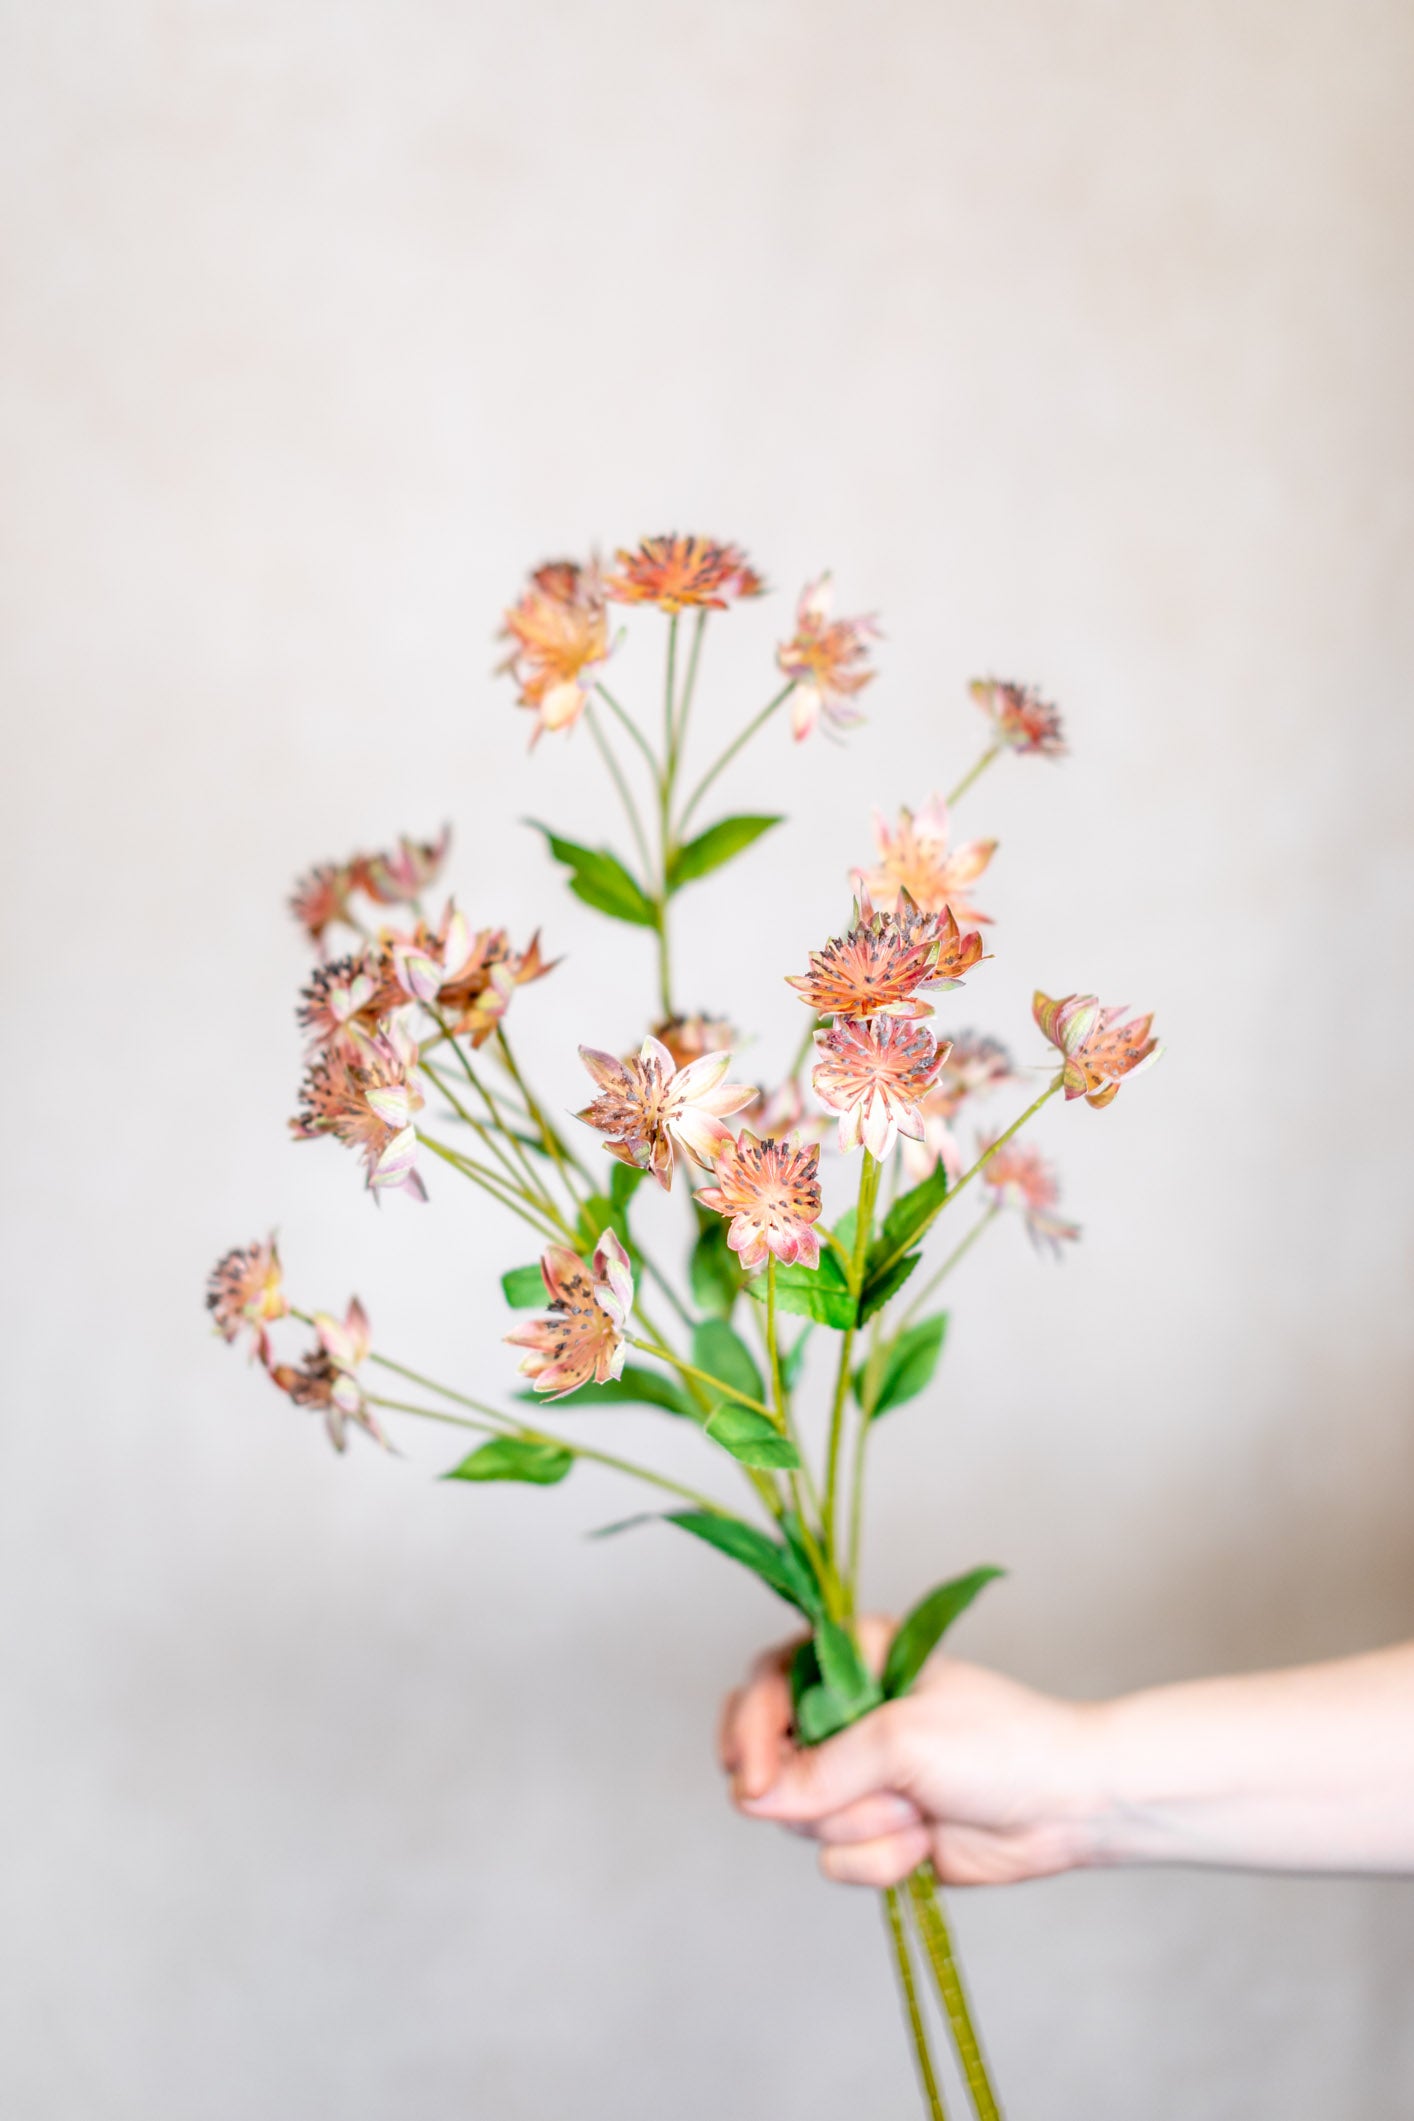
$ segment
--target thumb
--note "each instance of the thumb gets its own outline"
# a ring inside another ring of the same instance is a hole
[[[887,1703],[818,1747],[795,1751],[765,1792],[742,1801],[742,1809],[750,1814],[787,1823],[816,1821],[870,1794],[900,1788],[898,1704]]]

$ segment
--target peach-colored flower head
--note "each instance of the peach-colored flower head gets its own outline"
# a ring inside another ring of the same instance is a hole
[[[451,829],[448,825],[434,841],[422,843],[403,835],[395,849],[357,858],[354,866],[359,887],[378,904],[387,905],[413,902],[436,882],[444,865],[451,843]]]
[[[620,549],[616,555],[619,570],[609,576],[606,586],[609,598],[624,603],[650,602],[671,613],[689,607],[727,609],[729,601],[762,594],[765,586],[738,547],[701,537],[672,534],[644,539],[635,551]]]
[[[273,1234],[270,1239],[232,1248],[214,1266],[208,1280],[206,1302],[216,1328],[228,1344],[234,1342],[245,1329],[252,1334],[252,1352],[268,1367],[272,1358],[268,1324],[289,1314],[276,1242]]]
[[[726,1081],[732,1056],[726,1051],[711,1052],[679,1069],[663,1043],[650,1035],[638,1055],[622,1062],[611,1054],[581,1046],[580,1055],[601,1093],[576,1116],[606,1135],[606,1147],[623,1162],[651,1171],[665,1191],[671,1188],[676,1149],[682,1149],[695,1163],[710,1169],[729,1132],[721,1121],[746,1106],[755,1094],[752,1086]]]
[[[511,672],[519,688],[519,705],[532,709],[538,717],[531,738],[532,748],[545,731],[569,730],[578,721],[597,676],[611,651],[604,586],[598,565],[559,561],[538,568],[518,601],[505,612],[502,635],[516,644],[502,669]]]
[[[1059,1198],[1059,1185],[1051,1168],[1035,1147],[1012,1141],[996,1151],[983,1166],[981,1175],[995,1205],[1023,1214],[1029,1235],[1039,1249],[1048,1249],[1059,1257],[1063,1243],[1080,1239],[1080,1226],[1062,1219],[1056,1211]],[[985,1137],[979,1144],[979,1154],[985,1154],[991,1143]]]
[[[707,1054],[732,1049],[738,1036],[728,1019],[699,1014],[690,1016],[675,1016],[654,1025],[652,1034],[668,1051],[677,1067],[681,1069]]]
[[[1060,714],[1054,705],[1043,700],[1036,688],[988,677],[971,681],[970,693],[992,723],[997,738],[1019,752],[1055,757],[1064,755],[1066,748]]]
[[[333,1046],[312,1062],[301,1087],[301,1111],[290,1125],[296,1140],[329,1134],[362,1153],[370,1189],[405,1188],[421,1200],[427,1196],[417,1169],[415,1116],[425,1103],[416,1075],[418,1047],[398,1017],[385,1017],[357,1051]]]
[[[1043,1034],[1063,1055],[1062,1077],[1067,1101],[1083,1096],[1097,1110],[1114,1101],[1122,1079],[1154,1063],[1163,1049],[1151,1035],[1152,1013],[1123,1023],[1124,1005],[1104,1008],[1093,995],[1073,995],[1055,1001],[1038,990],[1033,999],[1033,1015]]]
[[[862,1143],[877,1160],[886,1157],[899,1136],[921,1139],[923,1124],[920,1105],[933,1085],[948,1048],[939,1048],[926,1026],[888,1015],[859,1020],[839,1018],[829,1030],[817,1032],[815,1042],[820,1058],[812,1073],[812,1085],[825,1104],[840,1113],[839,1140],[845,1154]]]
[[[298,879],[288,902],[292,913],[305,929],[311,941],[320,946],[328,928],[337,922],[349,922],[348,901],[356,882],[354,864],[317,864]]]
[[[356,1374],[370,1351],[370,1331],[367,1317],[356,1297],[350,1302],[343,1322],[324,1312],[314,1315],[317,1342],[298,1367],[282,1364],[270,1370],[274,1382],[296,1405],[317,1408],[323,1413],[328,1433],[337,1451],[346,1449],[348,1423],[357,1424],[387,1449],[387,1442]]]
[[[357,1054],[365,1048],[379,1021],[407,1000],[395,977],[388,953],[376,942],[360,952],[319,966],[302,992],[296,1018],[315,1050],[339,1045]]]
[[[792,681],[791,716],[793,733],[798,742],[810,734],[822,719],[833,728],[845,729],[864,719],[855,700],[876,673],[866,667],[871,645],[881,635],[873,614],[851,619],[833,619],[833,586],[828,572],[806,587],[797,606],[796,634],[776,651],[779,669]]]
[[[727,1139],[716,1161],[716,1185],[698,1191],[697,1201],[731,1219],[726,1241],[747,1271],[764,1265],[770,1252],[783,1263],[818,1267],[820,1242],[813,1226],[822,1211],[818,1146],[805,1146],[798,1135],[763,1141],[744,1129],[736,1140]]]
[[[751,1103],[743,1109],[742,1119],[759,1137],[794,1135],[807,1143],[821,1144],[834,1125],[829,1115],[807,1105],[804,1087],[798,1078],[792,1076],[772,1090],[758,1089]]]
[[[809,972],[786,980],[818,1015],[861,1017],[882,1014],[917,1019],[932,1014],[931,1004],[921,997],[924,988],[953,988],[982,957],[982,939],[975,931],[963,937],[949,909],[939,916],[925,915],[902,893],[895,913],[875,910],[866,893],[856,906],[855,924],[845,936],[832,939],[821,952],[811,952]]]
[[[1014,1064],[1006,1048],[997,1040],[966,1031],[957,1034],[944,1060],[935,1085],[920,1106],[924,1129],[920,1140],[904,1140],[901,1149],[904,1172],[912,1184],[929,1177],[940,1161],[950,1180],[960,1177],[966,1165],[962,1147],[952,1123],[965,1101],[1014,1079]]]
[[[635,1298],[629,1259],[616,1233],[609,1229],[601,1237],[589,1267],[568,1247],[553,1244],[542,1254],[541,1269],[549,1300],[549,1310],[504,1337],[509,1343],[529,1350],[519,1365],[520,1372],[532,1380],[534,1390],[549,1397],[562,1397],[592,1379],[601,1384],[620,1377],[625,1355],[624,1330]]]
[[[989,865],[997,844],[994,840],[969,842],[949,853],[947,811],[941,797],[934,797],[917,813],[901,808],[897,827],[891,828],[879,813],[874,814],[879,866],[871,870],[856,872],[856,889],[865,889],[876,900],[891,902],[903,891],[924,914],[950,913],[961,929],[989,919],[970,903],[970,887]]]

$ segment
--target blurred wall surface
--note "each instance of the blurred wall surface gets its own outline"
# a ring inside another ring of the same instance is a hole
[[[636,1505],[601,1473],[548,1493],[436,1485],[458,1442],[434,1430],[344,1457],[207,1331],[200,1286],[215,1254],[277,1224],[295,1294],[312,1308],[363,1296],[385,1349],[496,1395],[512,1381],[497,1274],[527,1254],[517,1228],[437,1174],[430,1208],[367,1200],[347,1154],[287,1140],[299,1059],[291,1005],[308,960],[282,899],[309,862],[454,822],[453,883],[476,919],[543,931],[562,969],[515,1002],[520,1042],[557,1109],[583,1100],[575,1043],[632,1043],[651,1009],[649,942],[570,899],[523,818],[602,837],[613,800],[585,731],[528,750],[493,634],[528,565],[676,526],[742,540],[775,589],[708,633],[699,755],[765,700],[799,585],[832,567],[844,610],[881,613],[880,675],[846,749],[772,730],[722,784],[723,807],[785,809],[791,826],[680,903],[684,995],[753,1027],[752,1069],[782,1069],[800,1026],[782,977],[842,922],[873,805],[915,804],[962,773],[984,734],[965,681],[984,669],[1041,682],[1068,716],[1067,761],[1003,761],[964,801],[958,827],[1002,842],[982,895],[995,956],[944,1009],[1038,1058],[1032,985],[1156,1007],[1169,1057],[1106,1113],[1049,1107],[1038,1130],[1085,1239],[1059,1267],[1001,1228],[957,1272],[952,1337],[936,1388],[881,1435],[870,1512],[870,1598],[885,1606],[982,1559],[1010,1568],[957,1638],[965,1652],[1075,1695],[1355,1650],[1414,1632],[1411,440],[1414,13],[1376,0],[673,5],[341,0],[6,0],[3,19],[3,640],[6,1067],[0,1524],[0,2110],[17,2121],[810,2114],[832,2121],[914,2110],[875,1904],[817,1881],[807,1849],[731,1814],[710,1751],[718,1696],[783,1617],[746,1577],[658,1528],[594,1546],[582,1534]],[[1015,2115],[1395,2120],[1414,2112],[1414,1892],[1396,1883],[1128,1873],[959,1897],[955,1914],[987,2037]],[[654,698],[662,623],[646,615],[619,659],[624,693]],[[626,1411],[598,1432],[702,1469],[692,1443]]]

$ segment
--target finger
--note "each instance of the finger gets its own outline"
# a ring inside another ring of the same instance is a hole
[[[861,1844],[827,1847],[821,1850],[819,1865],[824,1876],[835,1882],[883,1889],[901,1883],[929,1855],[930,1837],[926,1829],[917,1826]]]
[[[791,1725],[792,1707],[789,1683],[780,1663],[761,1660],[748,1686],[739,1694],[731,1728],[737,1797],[744,1800],[763,1795],[777,1776],[783,1746]]]
[[[790,1830],[828,1845],[850,1845],[872,1841],[920,1824],[923,1816],[912,1800],[892,1791],[866,1796],[818,1820],[792,1823]]]
[[[735,1732],[735,1721],[741,1698],[741,1689],[733,1689],[725,1698],[719,1720],[717,1738],[718,1761],[725,1772],[731,1773],[737,1765],[737,1750]]]
[[[882,1672],[888,1651],[899,1624],[887,1615],[863,1615],[857,1620],[857,1632],[860,1648],[869,1669],[877,1678]]]
[[[771,1785],[746,1804],[754,1814],[786,1822],[819,1820],[868,1795],[897,1788],[898,1765],[898,1709],[889,1703],[818,1747],[789,1753]]]

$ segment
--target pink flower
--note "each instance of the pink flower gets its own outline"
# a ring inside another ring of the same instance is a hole
[[[406,997],[392,973],[391,960],[380,944],[371,944],[361,952],[319,966],[302,992],[297,1018],[315,1049],[339,1046],[356,1056],[366,1050],[379,1021],[405,1002]]]
[[[512,673],[519,688],[519,705],[533,709],[538,717],[531,739],[532,748],[543,732],[572,728],[580,716],[610,648],[604,586],[597,566],[561,561],[538,568],[519,600],[506,611],[503,634],[516,644],[503,669]]]
[[[1066,749],[1060,715],[1055,706],[1043,700],[1034,688],[993,678],[973,680],[970,686],[971,695],[991,720],[997,738],[1019,752],[1055,757],[1064,755]]]
[[[1054,1001],[1038,990],[1033,999],[1033,1015],[1043,1034],[1063,1055],[1062,1080],[1067,1101],[1082,1096],[1097,1110],[1109,1105],[1118,1093],[1121,1079],[1155,1063],[1163,1048],[1151,1035],[1152,1014],[1123,1023],[1124,1006],[1103,1008],[1095,996],[1078,994]]]
[[[939,1050],[928,1028],[893,1017],[881,1016],[862,1020],[843,1019],[816,1035],[816,1045],[821,1057],[812,1074],[813,1088],[830,1108],[840,1113],[839,1143],[846,1154],[862,1142],[871,1155],[880,1160],[887,1156],[899,1135],[919,1140],[924,1126],[919,1105],[933,1085],[947,1048]]]
[[[892,901],[903,891],[924,914],[942,914],[946,909],[961,928],[989,919],[970,904],[970,887],[989,865],[997,844],[994,840],[970,842],[949,854],[947,811],[941,798],[935,796],[917,813],[902,808],[896,828],[891,829],[879,813],[874,814],[879,863],[873,870],[856,872],[856,888],[864,888],[876,900]]]
[[[365,1312],[354,1297],[342,1322],[323,1312],[314,1316],[317,1344],[298,1367],[279,1365],[270,1371],[274,1382],[297,1405],[321,1409],[333,1447],[342,1452],[346,1448],[348,1423],[356,1423],[387,1449],[387,1441],[367,1401],[356,1373],[370,1351],[370,1330]]]
[[[762,595],[765,585],[737,546],[694,535],[670,534],[645,538],[635,551],[617,551],[618,571],[607,579],[607,594],[612,600],[629,603],[651,602],[670,614],[686,608],[726,609],[730,600]]]
[[[305,1140],[327,1133],[362,1153],[370,1189],[405,1188],[420,1200],[427,1197],[415,1165],[417,1144],[414,1118],[425,1102],[415,1074],[419,1049],[397,1017],[386,1017],[356,1054],[339,1045],[331,1048],[311,1063],[301,1089],[301,1112],[290,1124],[296,1139]]]
[[[729,1020],[700,1014],[687,1017],[676,1016],[654,1025],[652,1034],[667,1050],[678,1069],[710,1053],[731,1049],[736,1042],[736,1034]]]
[[[219,1260],[209,1276],[206,1301],[215,1325],[227,1343],[233,1343],[244,1328],[252,1333],[252,1352],[269,1368],[271,1353],[268,1324],[286,1316],[290,1308],[284,1290],[276,1242],[273,1234],[268,1241],[233,1248]]]
[[[697,1202],[732,1218],[726,1241],[748,1271],[764,1265],[770,1252],[783,1263],[818,1267],[820,1241],[813,1226],[821,1212],[818,1147],[805,1147],[797,1135],[783,1140],[760,1140],[744,1129],[737,1140],[728,1139],[716,1160],[717,1185],[698,1191]]]
[[[850,619],[832,619],[833,587],[827,573],[804,589],[797,610],[797,629],[792,639],[777,649],[777,662],[782,673],[793,681],[791,712],[793,734],[798,741],[811,734],[821,719],[840,730],[863,720],[855,699],[876,673],[865,667],[872,642],[880,637],[878,625],[873,615]]]
[[[811,952],[808,973],[786,980],[818,1015],[860,1017],[882,1013],[916,1019],[932,1014],[931,1004],[922,998],[924,988],[954,988],[983,955],[981,937],[975,931],[963,938],[949,910],[940,916],[924,915],[902,893],[897,913],[876,912],[866,894],[856,907],[856,922],[845,937],[832,939],[822,951]]]
[[[551,1244],[542,1255],[541,1270],[550,1302],[547,1312],[505,1336],[509,1344],[529,1349],[518,1368],[532,1380],[534,1391],[558,1399],[592,1379],[602,1384],[621,1376],[625,1353],[624,1330],[635,1298],[628,1256],[615,1232],[607,1229],[597,1245],[590,1268],[570,1248]]]
[[[298,879],[289,901],[290,909],[315,944],[320,945],[328,927],[337,922],[348,922],[348,899],[355,882],[353,865],[319,864]]]
[[[729,1133],[721,1120],[746,1106],[755,1094],[752,1086],[725,1081],[733,1057],[726,1051],[710,1052],[683,1068],[676,1067],[669,1050],[650,1035],[638,1055],[623,1062],[605,1052],[580,1046],[580,1055],[601,1093],[576,1116],[607,1136],[606,1147],[623,1162],[651,1171],[665,1191],[671,1188],[676,1149],[682,1149],[695,1163],[710,1169]]]
[[[964,1102],[1014,1079],[1015,1071],[1009,1052],[997,1040],[962,1031],[954,1039],[941,1068],[936,1084],[919,1106],[924,1129],[920,1140],[901,1143],[902,1166],[910,1183],[921,1183],[941,1162],[951,1181],[961,1176],[965,1166],[962,1146],[951,1124]]]
[[[378,904],[412,903],[435,883],[444,865],[451,841],[451,828],[447,825],[435,841],[421,844],[404,835],[394,850],[355,859],[356,880],[361,889]]]
[[[1039,1249],[1047,1249],[1059,1257],[1063,1243],[1080,1239],[1080,1226],[1064,1220],[1055,1212],[1059,1197],[1059,1186],[1051,1169],[1035,1148],[1012,1142],[997,1150],[983,1166],[981,1175],[997,1207],[1006,1207],[1024,1216],[1029,1236]],[[991,1144],[984,1138],[979,1144],[979,1154],[985,1154]]]

